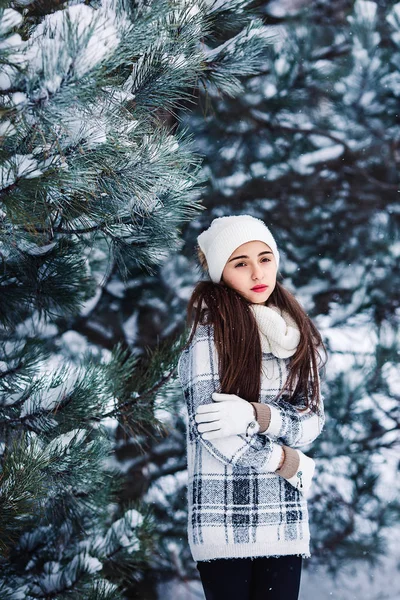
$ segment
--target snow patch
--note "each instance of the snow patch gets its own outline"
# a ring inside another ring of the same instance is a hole
[[[289,162],[293,169],[300,174],[304,175],[313,173],[312,166],[316,164],[336,159],[342,155],[344,151],[344,146],[341,144],[336,144],[305,154],[304,154],[295,159],[291,159]]]

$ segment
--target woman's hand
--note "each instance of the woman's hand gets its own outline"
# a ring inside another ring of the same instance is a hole
[[[284,459],[282,463],[275,472],[286,480],[306,497],[309,495],[315,468],[315,461],[299,450],[284,446],[283,449]]]
[[[279,470],[281,468],[285,460],[285,452],[283,448],[282,449],[282,453],[281,457],[278,467]]]
[[[203,439],[208,440],[240,434],[252,435],[258,432],[260,427],[255,418],[253,406],[247,401],[234,394],[227,394],[214,392],[211,397],[215,402],[214,404],[200,405],[196,410],[195,420],[198,425],[198,430],[202,435]]]

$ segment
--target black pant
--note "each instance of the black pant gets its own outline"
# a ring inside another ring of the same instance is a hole
[[[200,574],[206,600],[297,600],[300,586],[302,556],[289,555],[275,558],[270,557],[217,559],[209,561],[197,561],[197,568]]]

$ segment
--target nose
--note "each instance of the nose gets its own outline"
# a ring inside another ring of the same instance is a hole
[[[252,279],[262,279],[264,275],[264,273],[260,265],[257,263],[256,265],[255,263],[252,269]]]

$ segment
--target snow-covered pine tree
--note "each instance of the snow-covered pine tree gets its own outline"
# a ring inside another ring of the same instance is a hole
[[[129,582],[139,580],[152,540],[150,519],[135,506],[117,504],[122,482],[110,458],[117,419],[123,419],[126,428],[143,432],[152,427],[161,427],[152,410],[153,387],[160,385],[173,360],[171,352],[153,358],[153,370],[143,373],[131,351],[124,344],[110,350],[85,348],[81,338],[62,328],[65,319],[89,318],[100,298],[104,280],[116,267],[125,279],[131,263],[148,268],[178,246],[177,227],[197,209],[196,177],[199,160],[190,152],[184,135],[173,135],[160,118],[161,111],[175,111],[202,70],[201,56],[196,41],[205,27],[204,15],[197,5],[160,2],[129,7],[114,2],[92,7],[82,4],[39,4],[27,1],[3,5],[0,11],[1,97],[0,193],[1,197],[0,394],[1,483],[0,496],[0,597],[4,600],[19,598],[119,598]]]
[[[205,156],[203,172],[207,182],[204,203],[210,211],[191,222],[183,231],[187,245],[159,275],[168,302],[168,322],[183,323],[185,302],[198,276],[192,251],[197,233],[215,216],[247,212],[266,220],[272,227],[286,256],[282,263],[284,283],[293,289],[324,333],[330,352],[325,389],[327,420],[325,431],[309,451],[319,459],[312,509],[313,538],[313,560],[336,568],[354,559],[374,561],[385,554],[388,528],[399,522],[399,505],[393,485],[400,420],[398,405],[399,299],[399,271],[398,148],[400,131],[398,117],[400,46],[400,4],[364,2],[308,3],[308,12],[276,13],[279,1],[264,5],[267,24],[272,19],[282,35],[264,65],[263,74],[246,78],[245,92],[233,100],[218,97],[209,86],[200,97],[199,109],[184,121],[194,134],[197,150]],[[186,556],[178,536],[185,539],[184,496],[185,479],[176,459],[177,472],[155,480],[146,497],[157,503],[170,537],[163,542],[175,549],[177,574],[194,573],[190,560],[184,565],[178,561]],[[177,408],[174,430],[176,443],[183,439],[184,409]],[[211,49],[221,38],[205,38],[205,42]],[[176,516],[175,536],[172,515]]]
[[[2,203],[0,237],[2,263],[0,309],[2,327],[0,341],[1,521],[0,598],[119,598],[129,588],[133,598],[147,566],[154,535],[153,520],[141,503],[117,503],[123,492],[121,472],[112,457],[113,439],[118,424],[139,448],[143,447],[147,435],[164,430],[154,411],[154,396],[173,369],[177,350],[166,346],[143,362],[134,346],[135,308],[131,307],[131,322],[124,324],[113,303],[104,328],[95,318],[108,295],[130,288],[129,275],[149,272],[179,245],[179,226],[198,210],[198,160],[191,151],[184,131],[174,135],[168,123],[189,98],[197,80],[211,81],[222,90],[240,91],[239,75],[254,73],[268,41],[261,21],[251,21],[245,14],[247,2],[232,2],[230,11],[219,4],[157,1],[152,3],[44,4],[17,1],[0,9],[1,97],[0,191]],[[211,23],[222,16],[231,27],[245,28],[237,40],[240,53],[209,61],[200,44]]]

